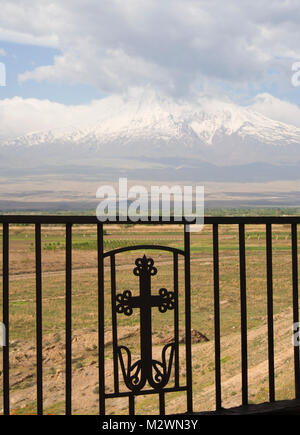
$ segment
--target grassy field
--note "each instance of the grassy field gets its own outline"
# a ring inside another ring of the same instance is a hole
[[[36,413],[35,336],[35,275],[34,226],[12,226],[11,231],[10,279],[11,403],[15,413]],[[91,226],[73,226],[73,413],[98,413],[97,350],[97,276],[96,230]],[[44,390],[45,412],[51,414],[64,413],[64,378],[65,260],[65,229],[61,226],[43,226],[42,250],[43,270],[43,334],[44,356]],[[195,411],[214,409],[214,354],[212,232],[209,225],[200,233],[191,233],[192,328],[206,336],[209,341],[193,343],[193,374]],[[241,404],[241,375],[238,229],[236,225],[220,226],[220,281],[222,346],[221,353],[223,396],[223,405],[227,407]],[[251,404],[268,400],[267,327],[267,307],[265,241],[264,226],[248,225],[246,231],[248,328],[249,348],[249,397]],[[290,227],[273,225],[273,249],[276,393],[276,399],[289,399],[294,397],[293,374],[292,320],[292,276]],[[106,227],[105,250],[143,243],[160,244],[183,248],[183,227],[169,226],[124,226],[112,225]],[[119,254],[117,261],[117,292],[130,289],[135,293],[138,289],[138,279],[133,275],[134,261],[140,254],[136,252]],[[105,351],[107,392],[113,392],[110,305],[110,271],[108,261],[105,265],[105,311],[107,315],[105,327],[106,346]],[[153,333],[154,355],[160,356],[161,348],[172,336],[173,312],[162,314],[153,308]],[[139,313],[136,309],[132,317],[119,316],[120,342],[129,346],[137,360],[139,352]],[[150,253],[158,268],[158,274],[153,280],[153,292],[163,286],[172,291],[172,254],[154,251]],[[184,394],[171,393],[166,396],[167,413],[185,411]],[[156,413],[158,405],[157,397],[142,396],[137,399],[137,413]],[[127,398],[107,401],[108,412],[117,414],[129,412]],[[184,321],[183,264],[179,264],[180,295],[180,334],[183,334]],[[181,381],[184,382],[184,345],[180,345]],[[0,386],[2,390],[2,373],[0,374]],[[3,405],[0,397],[0,410]]]

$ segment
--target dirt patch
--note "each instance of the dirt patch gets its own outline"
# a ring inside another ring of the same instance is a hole
[[[197,343],[201,343],[208,342],[209,338],[205,335],[199,331],[192,329],[191,332],[191,340],[193,344]],[[174,337],[173,335],[163,338],[154,340],[155,344],[168,344],[174,342]],[[179,344],[185,344],[185,334],[180,333],[182,334],[179,334]]]

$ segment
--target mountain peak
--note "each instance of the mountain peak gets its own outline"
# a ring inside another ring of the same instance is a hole
[[[144,90],[134,89],[128,94],[105,98],[97,105],[96,122],[43,132],[36,132],[4,143],[1,151],[6,150],[34,148],[38,153],[40,149],[45,153],[62,153],[68,154],[71,148],[73,153],[89,156],[97,154],[109,157],[125,157],[152,156],[154,152],[158,157],[186,156],[217,164],[247,163],[257,161],[291,161],[300,158],[300,129],[268,118],[247,107],[243,107],[231,102],[214,99],[203,95],[196,100],[190,101],[176,100],[158,93],[149,88]]]

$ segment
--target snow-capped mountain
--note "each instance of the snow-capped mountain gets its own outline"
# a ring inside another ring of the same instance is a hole
[[[73,158],[93,159],[98,158],[144,158],[148,159],[187,158],[222,166],[237,165],[260,162],[288,164],[300,161],[300,129],[268,118],[246,107],[242,107],[230,102],[225,102],[203,97],[191,103],[174,101],[173,99],[159,96],[153,92],[148,91],[137,95],[108,97],[101,102],[99,111],[98,122],[92,125],[86,124],[43,132],[36,132],[4,142],[0,145],[0,154],[2,158],[6,156],[25,156],[38,157],[44,160],[56,158],[66,162]]]

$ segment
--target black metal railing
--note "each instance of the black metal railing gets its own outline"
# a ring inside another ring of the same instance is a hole
[[[106,400],[118,397],[127,397],[129,414],[135,414],[135,398],[140,395],[157,394],[159,398],[159,414],[165,414],[165,393],[175,391],[186,392],[186,412],[193,413],[192,378],[191,310],[190,232],[186,231],[189,221],[172,219],[168,223],[161,219],[148,224],[176,224],[183,225],[184,237],[184,246],[183,250],[167,246],[149,245],[128,246],[105,252],[103,224],[94,217],[76,216],[4,216],[0,218],[3,230],[3,322],[6,328],[6,345],[3,349],[3,414],[10,414],[9,313],[9,232],[11,224],[35,224],[36,304],[36,360],[37,414],[43,414],[43,356],[42,315],[42,224],[65,224],[66,249],[65,348],[65,414],[72,415],[72,224],[88,224],[97,226],[98,276],[98,334],[99,378],[99,414],[105,414]],[[248,405],[248,354],[247,331],[247,293],[246,270],[245,225],[253,224],[266,226],[267,311],[269,402],[275,402],[273,295],[272,224],[290,225],[291,238],[293,302],[293,323],[299,323],[298,273],[297,227],[300,222],[300,217],[206,217],[204,223],[212,227],[214,298],[215,389],[216,411],[222,408],[220,300],[219,255],[219,225],[239,225],[239,257],[241,344],[242,405]],[[173,256],[173,286],[172,291],[162,288],[154,296],[151,291],[151,277],[157,273],[153,260],[145,255],[137,259],[133,273],[139,280],[140,294],[134,298],[128,289],[117,295],[115,257],[121,252],[137,250],[147,251],[148,249],[170,251]],[[105,387],[105,345],[104,334],[105,318],[104,301],[104,258],[110,258],[111,286],[111,318],[112,324],[114,389],[112,393],[107,393]],[[151,313],[152,306],[162,313],[168,310],[173,310],[174,341],[163,348],[161,361],[152,358]],[[140,330],[141,358],[132,365],[130,348],[118,345],[118,318],[122,315],[130,316],[134,310],[140,310]],[[184,261],[185,379],[183,385],[179,378],[179,336],[178,259],[181,255]],[[299,347],[294,346],[294,370],[295,398],[300,400],[300,372]],[[119,383],[120,368],[127,391],[120,391]],[[174,383],[170,386],[170,373],[174,367]],[[123,358],[124,352],[127,357],[127,368]],[[123,221],[117,222],[121,224],[129,223]]]

